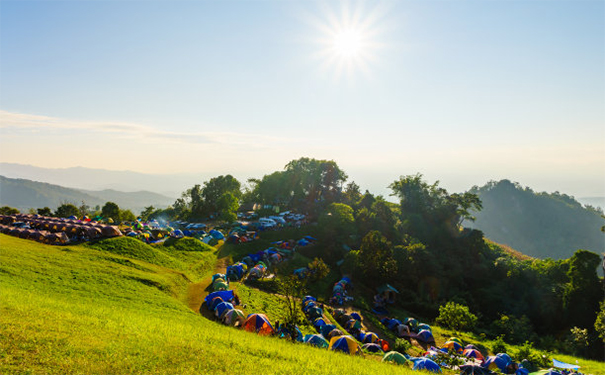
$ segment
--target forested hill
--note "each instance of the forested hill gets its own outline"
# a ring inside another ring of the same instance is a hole
[[[14,179],[0,176],[0,205],[14,207],[25,212],[31,208],[49,207],[53,210],[63,203],[71,203],[78,206],[83,202],[92,207],[111,201],[117,204],[121,207],[130,209],[139,212],[146,206],[165,207],[170,205],[175,199],[147,191],[133,192],[120,192],[113,190],[90,191],[68,188],[57,185],[23,179]]]
[[[482,187],[474,187],[471,192],[479,195],[484,208],[475,215],[477,220],[473,223],[465,222],[465,225],[482,230],[488,238],[510,246],[531,257],[561,259],[570,257],[578,248],[600,253],[604,252],[605,234],[600,230],[605,223],[598,210],[584,206],[572,197],[559,193],[539,193],[508,180],[502,180],[498,182],[491,181]]]

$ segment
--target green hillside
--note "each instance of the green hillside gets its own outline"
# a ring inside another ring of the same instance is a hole
[[[212,272],[216,259],[215,251],[182,251],[160,247],[154,250],[164,253],[164,258],[154,260],[141,253],[141,247],[133,252],[133,257],[84,246],[53,247],[11,237],[0,235],[0,373],[59,374],[91,373],[98,374],[168,373],[189,374],[211,373],[216,374],[252,373],[275,374],[307,374],[311,371],[317,374],[390,374],[411,372],[404,368],[318,349],[273,338],[266,338],[217,324],[190,310],[185,303],[185,295],[189,282],[203,279]],[[169,257],[183,265],[181,270],[164,267]],[[140,259],[144,257],[157,263],[149,263]]]
[[[75,189],[52,184],[22,179],[16,179],[0,176],[0,206],[7,206],[14,207],[24,212],[31,208],[37,208],[48,207],[54,210],[64,202],[72,203],[79,207],[83,201],[91,207],[104,205],[108,201],[114,202],[124,209],[130,209],[137,213],[143,210],[145,206],[166,207],[173,203],[174,199],[155,193],[146,191],[132,192],[122,192],[113,190],[91,191]]]
[[[475,214],[477,221],[464,224],[483,231],[487,237],[495,241],[512,247],[531,257],[561,259],[568,258],[578,249],[584,249],[598,253],[602,252],[605,238],[600,229],[605,223],[601,216],[602,212],[585,207],[572,197],[558,193],[539,193],[506,180],[492,182],[471,191],[479,196],[483,204],[483,209]]]

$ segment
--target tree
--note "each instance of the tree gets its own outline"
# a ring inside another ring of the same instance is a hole
[[[220,200],[225,194],[229,193],[238,200],[242,195],[240,182],[231,175],[220,176],[215,177],[204,183],[204,187],[201,191],[201,196],[203,200],[203,214],[212,214],[220,211]],[[195,206],[193,210],[194,214],[196,211]]]
[[[37,214],[43,216],[52,216],[52,212],[50,208],[49,207],[45,207],[43,208],[38,208],[37,210]]]
[[[150,217],[156,210],[153,205],[151,205],[149,206],[144,208],[144,209],[140,214],[139,216],[142,222],[147,222],[150,220]]]
[[[477,321],[477,317],[473,314],[472,314],[467,306],[458,304],[454,302],[447,302],[446,304],[439,307],[439,315],[436,320],[437,323],[441,325],[457,331],[467,331],[473,328]]]
[[[332,265],[344,255],[344,251],[342,245],[350,242],[350,237],[355,231],[353,212],[351,207],[341,203],[331,203],[318,219],[318,224],[321,229],[321,240],[324,250],[324,259]]]
[[[330,271],[330,269],[326,263],[320,258],[314,258],[313,262],[308,263],[307,268],[310,272],[308,277],[309,281],[317,281],[322,279],[328,275]]]
[[[285,313],[285,323],[298,324],[301,319],[302,313],[302,307],[300,303],[301,298],[306,294],[306,283],[297,277],[292,275],[288,275],[278,279],[278,292],[284,296]]]
[[[0,214],[5,215],[14,215],[19,213],[19,210],[15,208],[7,206],[2,206],[4,207],[0,207]]]
[[[81,205],[78,209],[79,211],[79,216],[82,217],[87,216],[90,212],[90,207],[83,201],[82,200]]]
[[[74,204],[68,203],[62,203],[57,209],[54,216],[59,217],[66,218],[72,216],[78,216],[79,214],[79,209]]]
[[[563,305],[566,312],[569,324],[584,328],[593,326],[595,319],[603,293],[600,281],[596,271],[601,262],[599,255],[585,250],[577,250],[569,260],[569,269],[567,273],[569,282],[565,286],[565,290],[563,296]]]
[[[423,180],[421,174],[401,176],[398,181],[394,182],[388,187],[394,192],[390,195],[400,198],[400,215],[407,233],[423,241],[448,240],[446,239],[458,236],[460,223],[465,219],[474,220],[470,213],[471,210],[478,211],[482,208],[481,202],[476,194],[470,193],[448,195],[446,190],[438,186],[438,181],[430,185]]]
[[[397,263],[393,257],[393,253],[390,242],[378,231],[371,231],[363,238],[358,258],[359,271],[368,283],[375,286],[394,277],[397,273]]]
[[[219,199],[217,203],[217,208],[219,212],[219,218],[224,221],[229,223],[233,222],[237,220],[237,211],[239,207],[238,198],[234,194],[230,192],[225,192]]]
[[[119,221],[123,221],[132,222],[136,221],[136,217],[132,211],[128,209],[124,210],[120,209],[119,212]]]
[[[116,223],[120,221],[120,209],[119,207],[116,203],[112,202],[106,202],[104,206],[102,207],[101,212],[102,217],[106,219],[111,219]]]
[[[595,330],[597,333],[599,338],[601,338],[605,344],[605,301],[600,302],[600,309],[595,321],[594,326]]]

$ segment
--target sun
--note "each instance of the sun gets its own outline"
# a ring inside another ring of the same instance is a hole
[[[334,35],[333,41],[333,45],[334,53],[344,58],[354,58],[364,51],[362,51],[363,43],[362,33],[358,30],[352,29],[346,29],[348,30],[343,30]]]
[[[334,9],[324,2],[320,12],[308,16],[308,20],[318,33],[313,42],[319,47],[313,57],[320,62],[320,69],[338,79],[343,77],[352,78],[360,72],[369,75],[371,68],[378,61],[378,53],[384,46],[379,40],[383,31],[385,14],[388,12],[383,8],[364,9],[361,2],[354,5],[350,2],[341,2],[341,9]]]

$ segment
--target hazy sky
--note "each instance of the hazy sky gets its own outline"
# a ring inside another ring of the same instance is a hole
[[[48,167],[87,167],[157,173],[196,172],[255,177],[281,169],[288,161],[304,156],[334,160],[364,189],[387,194],[386,186],[400,175],[423,173],[430,182],[437,180],[450,191],[461,191],[494,179],[507,178],[540,191],[561,191],[578,197],[605,195],[605,2],[530,0],[343,2],[281,1],[0,1],[0,161]]]

